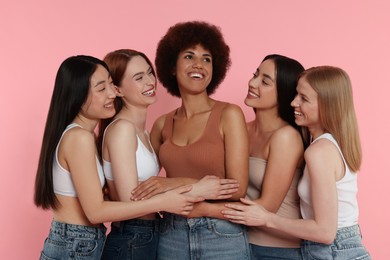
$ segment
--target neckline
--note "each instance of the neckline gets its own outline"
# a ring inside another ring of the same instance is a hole
[[[215,102],[211,109],[210,114],[208,118],[205,126],[202,133],[198,139],[193,142],[183,146],[181,145],[176,144],[172,139],[173,134],[174,122],[174,117],[176,114],[179,108],[178,107],[172,115],[171,131],[171,135],[169,139],[170,143],[175,146],[179,148],[184,148],[189,147],[198,143],[205,137],[205,133],[209,127],[210,122],[210,118],[211,118],[215,110],[217,103],[219,103],[220,102],[216,101]]]

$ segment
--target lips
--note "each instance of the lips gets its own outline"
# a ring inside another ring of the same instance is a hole
[[[106,108],[112,108],[114,106],[113,103],[114,102],[110,102],[106,104],[103,106]]]
[[[203,79],[204,77],[204,75],[200,73],[194,72],[192,72],[188,74],[189,76],[190,77],[196,79]]]
[[[261,97],[257,94],[253,92],[249,91],[248,92],[247,97],[250,98],[259,98]]]
[[[294,111],[294,115],[297,116],[302,116],[302,113],[298,112],[299,111]]]
[[[147,96],[153,96],[155,93],[155,88],[152,88],[150,89],[143,92],[142,91],[142,95]]]

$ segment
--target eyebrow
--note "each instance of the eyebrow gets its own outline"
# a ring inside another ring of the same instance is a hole
[[[96,87],[100,85],[105,83],[107,81],[104,80],[102,80],[98,82],[97,83],[94,87]]]
[[[105,83],[106,81],[107,80],[102,80],[98,82],[97,82],[95,86],[93,87],[96,87],[100,85]],[[111,77],[109,74],[108,79],[109,82],[111,78]]]
[[[264,73],[261,75],[267,78],[273,82],[274,82],[274,79],[269,75]]]
[[[184,51],[184,53],[189,53],[194,55],[195,53],[193,51],[187,50],[188,51]],[[204,56],[212,57],[212,55],[207,53],[201,55]]]
[[[131,77],[133,78],[137,76],[145,74],[146,73],[142,71],[137,73],[136,73]],[[151,67],[149,66],[147,70],[147,72],[151,71]]]

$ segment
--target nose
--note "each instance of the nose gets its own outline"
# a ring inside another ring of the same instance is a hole
[[[201,59],[193,59],[193,65],[191,65],[195,68],[201,68],[202,66],[202,64]]]
[[[156,85],[156,80],[155,75],[151,74],[149,76],[148,74],[148,79],[147,84],[150,85]]]
[[[297,102],[297,97],[296,97],[291,101],[290,105],[293,107],[298,107],[299,105],[298,100]]]
[[[110,98],[115,98],[117,96],[117,92],[116,87],[115,85],[112,85],[108,87],[107,90],[107,96]]]

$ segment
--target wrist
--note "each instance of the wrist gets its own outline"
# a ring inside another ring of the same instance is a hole
[[[265,223],[265,227],[269,228],[273,228],[277,227],[275,225],[275,218],[277,218],[277,215],[273,213],[269,212],[266,215],[265,220],[264,218]]]

